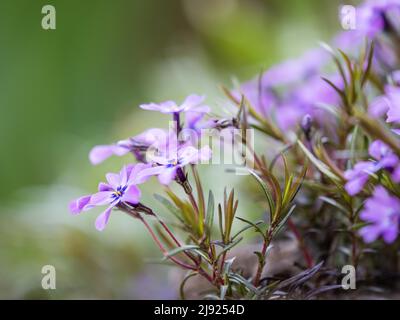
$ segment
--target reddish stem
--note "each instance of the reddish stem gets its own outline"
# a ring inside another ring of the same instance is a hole
[[[304,239],[299,231],[291,219],[289,217],[288,222],[288,226],[295,236],[296,238],[299,242],[303,255],[304,258],[308,268],[311,268],[314,264],[312,257],[305,243]]]
[[[265,266],[265,262],[263,263],[260,262],[258,266],[258,267],[254,281],[254,286],[257,287],[258,287],[261,277],[262,272]],[[272,232],[268,232],[271,233],[265,238],[263,242],[263,246],[261,251],[262,257],[265,257],[267,248],[268,248],[270,241],[270,234],[272,234]]]
[[[177,264],[184,268],[190,269],[193,270],[197,270],[197,268],[180,261],[174,257],[172,256],[168,256],[168,252],[164,247],[161,242],[160,242],[147,222],[142,218],[140,218],[140,219],[145,226],[149,232],[153,239],[159,247],[162,252],[164,255],[165,256]]]

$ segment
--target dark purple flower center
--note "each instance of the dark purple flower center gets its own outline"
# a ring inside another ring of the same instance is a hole
[[[127,186],[120,186],[112,193],[111,198],[112,196],[112,202],[118,201],[124,194],[125,190],[126,192]]]
[[[178,160],[174,160],[167,164],[166,166],[167,168],[171,168],[176,166],[180,164],[181,160],[180,159]]]

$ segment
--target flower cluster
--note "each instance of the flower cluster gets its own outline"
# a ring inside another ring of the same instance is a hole
[[[108,205],[107,209],[97,218],[95,226],[99,230],[103,230],[108,222],[112,209],[127,204],[135,206],[140,202],[141,192],[137,185],[145,182],[152,176],[158,176],[160,183],[167,185],[177,178],[181,182],[185,180],[184,167],[190,164],[196,164],[211,159],[211,149],[207,146],[199,149],[187,142],[182,143],[178,140],[179,132],[175,131],[183,129],[179,128],[172,132],[168,132],[162,129],[152,128],[136,136],[111,145],[100,145],[93,148],[89,155],[90,161],[95,165],[102,162],[112,155],[122,156],[130,152],[135,156],[136,160],[143,161],[136,164],[130,164],[123,167],[119,174],[115,173],[106,174],[107,183],[100,183],[98,187],[98,193],[81,197],[71,202],[69,207],[72,214],[78,214],[97,206]],[[190,95],[179,107],[174,101],[168,101],[157,104],[153,103],[140,105],[142,109],[172,114],[179,127],[179,114],[185,112],[190,113],[188,127],[194,127],[204,116],[209,111],[209,107],[202,104],[204,97],[196,95]],[[149,150],[153,151],[150,156],[146,154]],[[197,120],[192,120],[195,113]]]
[[[96,219],[96,228],[103,231],[113,209],[117,209],[142,222],[166,259],[189,272],[182,282],[181,295],[188,279],[198,275],[215,291],[208,298],[242,298],[266,299],[291,296],[300,285],[301,274],[280,283],[265,270],[273,243],[281,241],[282,229],[296,240],[296,252],[301,252],[296,265],[302,268],[306,278],[320,270],[322,263],[316,264],[317,260],[324,260],[329,274],[322,275],[313,286],[317,292],[325,292],[339,281],[333,276],[338,263],[343,261],[363,270],[364,277],[372,277],[384,262],[385,268],[399,272],[398,267],[370,253],[382,248],[394,256],[398,256],[400,210],[400,0],[368,0],[357,8],[357,28],[340,33],[331,43],[309,51],[298,58],[273,66],[256,77],[234,88],[223,88],[227,108],[235,106],[235,111],[229,119],[210,116],[212,108],[204,103],[204,96],[190,95],[180,104],[170,101],[139,105],[142,109],[170,115],[174,124],[168,129],[153,128],[115,144],[95,146],[88,156],[95,166],[113,155],[120,156],[131,154],[136,163],[125,165],[118,174],[106,174],[107,183],[100,182],[97,193],[80,197],[70,203],[70,212],[78,214],[98,206],[106,206],[106,210]],[[255,222],[247,220],[246,211],[237,216],[238,206],[235,191],[223,191],[223,200],[216,205],[213,189],[206,196],[197,165],[209,161],[212,155],[210,147],[196,144],[205,128],[220,129],[255,130],[262,143],[274,142],[260,152],[243,136],[240,141],[252,154],[239,152],[245,163],[245,170],[259,185],[259,192],[249,184],[245,189],[248,195],[261,203],[260,220]],[[153,209],[142,202],[139,186],[155,176],[163,187],[167,196],[155,195],[156,199],[175,216],[174,229],[167,225]],[[260,250],[256,250],[253,264],[245,270],[234,263],[240,256],[235,249],[248,231],[254,231],[260,239]],[[195,139],[181,138],[185,130],[194,133]],[[234,221],[243,224],[237,233],[233,232]],[[148,222],[150,218],[157,223],[157,234]],[[182,197],[173,189],[184,190]],[[322,282],[328,286],[317,289]]]

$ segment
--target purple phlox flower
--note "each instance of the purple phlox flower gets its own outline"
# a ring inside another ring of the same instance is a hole
[[[337,104],[340,100],[340,98],[336,91],[327,83],[321,78],[321,75],[316,75],[309,78],[307,81],[294,91],[293,98],[297,100],[303,105],[312,107],[319,103],[329,104],[333,105]],[[334,84],[339,88],[343,88],[343,80],[338,74],[334,74],[326,77]]]
[[[290,101],[299,109],[303,111],[303,115],[307,114],[307,113],[313,116],[314,120],[325,125],[327,124],[328,115],[320,105],[329,105],[330,107],[334,107],[340,103],[340,97],[332,87],[322,79],[320,75],[316,75],[311,77],[297,88],[293,92],[290,97]],[[338,88],[343,88],[343,80],[337,73],[326,77]]]
[[[192,111],[205,113],[210,112],[210,108],[202,103],[206,97],[192,94],[188,96],[180,106],[175,101],[167,101],[159,103],[152,103],[139,105],[141,109],[147,110],[156,111],[167,114],[174,114],[182,112]]]
[[[354,195],[360,192],[369,179],[369,175],[376,172],[376,168],[374,162],[368,161],[362,161],[357,163],[356,163],[353,169],[346,170],[344,175],[347,181],[345,185],[345,189],[349,195]]]
[[[102,163],[105,160],[113,155],[122,156],[126,154],[131,150],[132,146],[131,139],[126,139],[128,140],[122,140],[116,143],[117,144],[107,145],[100,145],[93,147],[89,154],[89,159],[92,164],[95,165]]]
[[[274,109],[273,115],[275,118],[277,122],[279,128],[285,131],[295,127],[295,125],[299,123],[308,110],[303,110],[293,103],[284,103],[286,104],[281,104],[275,111]]]
[[[319,123],[323,123],[326,128],[328,115],[320,105],[324,104],[325,105],[334,106],[338,104],[340,98],[333,88],[318,76],[310,76],[304,83],[300,84],[291,90],[286,96],[282,98],[280,104],[276,106],[273,112],[279,127],[283,130],[288,130],[298,125],[303,117],[307,114],[311,115],[314,120]],[[334,84],[339,87],[342,87],[342,81],[339,76],[335,75],[329,77]]]
[[[400,123],[400,87],[392,86],[386,86],[385,89],[386,96],[388,97],[388,101],[387,122],[391,122]]]
[[[369,148],[369,154],[375,161],[362,161],[357,163],[354,168],[346,171],[344,175],[347,181],[345,188],[350,195],[355,195],[361,191],[368,180],[370,175],[375,173],[382,169],[386,169],[392,173],[392,177],[396,183],[400,181],[400,166],[399,159],[386,144],[379,140],[372,142]]]
[[[336,35],[332,41],[333,46],[339,48],[340,48],[347,53],[353,53],[357,52],[360,47],[363,43],[363,40],[365,40],[365,38],[357,29],[355,30],[347,30],[343,31]]]
[[[388,98],[384,95],[380,95],[382,96],[375,97],[371,102],[368,108],[368,113],[374,117],[380,117],[387,113],[388,109],[389,102]]]
[[[322,66],[326,64],[329,58],[329,54],[321,48],[320,48],[310,50],[303,54],[300,58],[296,59],[288,60],[272,67],[264,73],[262,81],[264,86],[271,87],[287,85],[303,80],[308,77],[317,73]]]
[[[203,129],[210,129],[216,126],[215,125],[216,120],[214,119],[205,119],[205,113],[195,112],[190,111],[185,113],[185,124],[184,129],[188,129],[196,131],[198,134]]]
[[[98,192],[94,194],[81,197],[71,202],[69,206],[69,209],[72,214],[78,214],[84,211],[91,209],[96,206],[108,205],[107,209],[97,217],[95,225],[99,231],[104,229],[108,221],[113,208],[122,202],[133,204],[138,204],[142,193],[136,185],[144,182],[149,178],[146,176],[140,175],[140,172],[150,167],[150,165],[140,163],[140,164],[124,166],[119,174],[117,173],[109,173],[106,175],[107,183],[101,182],[98,187]]]
[[[395,20],[398,13],[397,11],[400,9],[400,0],[371,0],[367,1],[357,8],[356,30],[363,34],[371,38],[373,38],[380,33],[389,29],[394,26],[391,24],[393,19]],[[394,18],[392,18],[390,17],[394,15]]]
[[[385,94],[377,97],[373,99],[369,107],[369,113],[374,116],[381,116],[386,114],[387,118],[386,121],[390,123],[400,123],[400,87],[391,85],[387,85],[385,88]]]
[[[372,197],[369,198],[365,203],[364,208],[360,213],[360,218],[366,222],[371,223],[359,230],[360,235],[366,243],[370,243],[376,240],[381,235],[386,243],[393,243],[397,237],[399,231],[400,213],[400,200],[396,197],[390,195],[384,187],[379,185],[375,189]]]
[[[366,36],[371,39],[378,37],[384,32],[394,29],[398,31],[400,26],[400,0],[372,0],[365,2],[356,8],[356,14],[355,18],[356,26],[355,30],[347,30],[342,32],[334,38],[333,45],[342,49],[343,51],[348,52],[357,53],[363,45]],[[381,64],[392,66],[396,59],[395,55],[392,48],[380,40],[379,42],[376,42],[375,50],[374,65],[376,64],[376,57]],[[377,64],[378,69],[381,67]]]
[[[105,160],[113,155],[122,156],[130,152],[136,153],[137,152],[144,151],[150,146],[154,144],[160,144],[164,143],[167,139],[167,134],[165,130],[156,128],[152,128],[147,130],[140,134],[134,137],[124,140],[122,140],[114,144],[108,145],[100,145],[96,146],[90,151],[89,155],[89,159],[92,164],[95,165],[102,163]]]
[[[180,145],[172,143],[165,150],[160,150],[149,156],[147,160],[153,164],[153,167],[143,170],[139,175],[146,177],[157,175],[161,184],[167,185],[171,183],[171,181],[175,179],[178,170],[189,164],[198,164],[207,161],[211,158],[211,149],[207,146],[198,149],[189,144]]]
[[[231,92],[237,101],[241,101],[242,93],[248,101],[255,110],[257,112],[262,116],[266,118],[268,117],[270,109],[276,102],[276,98],[271,88],[264,85],[261,78],[261,84],[258,78],[246,82],[242,84],[238,90],[234,90]]]
[[[392,72],[392,78],[394,83],[398,86],[400,86],[400,70],[395,70],[397,71]]]

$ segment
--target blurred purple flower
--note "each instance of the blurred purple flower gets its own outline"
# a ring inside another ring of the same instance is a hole
[[[371,102],[368,109],[368,113],[374,117],[380,117],[387,113],[388,109],[389,102],[387,97],[384,95],[380,95],[382,96],[375,97]]]
[[[316,74],[320,69],[320,68],[326,64],[329,58],[329,54],[321,48],[319,48],[310,50],[303,54],[300,58],[288,60],[272,67],[263,74],[262,79],[263,86],[271,87],[287,85],[303,80],[312,75]]]
[[[385,95],[382,95],[375,98],[371,103],[368,110],[371,115],[379,117],[385,114],[387,115],[386,121],[390,123],[400,123],[400,87],[391,85],[387,85],[385,88]]]
[[[381,235],[386,243],[393,243],[397,237],[399,231],[400,213],[400,201],[397,197],[391,196],[383,186],[377,186],[374,191],[373,196],[366,201],[363,211],[360,212],[360,218],[371,224],[364,227],[358,232],[366,243],[370,243],[376,240]]]
[[[400,0],[370,0],[367,1],[357,8],[357,26],[356,30],[362,34],[367,36],[373,38],[378,34],[382,32],[391,28],[390,22],[388,14],[392,14],[396,11],[400,9]]]
[[[98,187],[98,192],[94,194],[81,197],[71,202],[69,206],[69,209],[72,214],[78,214],[84,211],[91,209],[96,206],[108,205],[108,207],[96,220],[95,226],[100,231],[104,229],[109,219],[112,209],[120,203],[125,202],[132,204],[137,204],[142,194],[136,185],[146,181],[147,177],[139,174],[145,169],[150,167],[149,165],[143,164],[137,164],[135,165],[124,166],[119,174],[113,173],[109,173],[106,175],[107,183],[101,182]]]
[[[142,151],[150,146],[154,144],[161,144],[166,141],[167,137],[166,131],[162,129],[153,128],[147,130],[140,134],[134,137],[124,140],[119,141],[115,144],[107,145],[100,145],[96,146],[90,151],[89,155],[89,159],[92,164],[95,165],[99,164],[105,160],[113,155],[119,156],[123,156],[129,152],[134,152],[134,153]]]
[[[194,112],[190,111],[185,113],[185,125],[183,129],[188,129],[196,131],[198,134],[203,129],[210,129],[214,127],[217,120],[213,119],[205,119],[205,113],[199,112]]]
[[[203,104],[204,96],[194,95],[189,95],[180,106],[175,101],[167,101],[159,103],[155,103],[145,104],[140,105],[140,108],[147,110],[156,111],[167,114],[174,114],[182,112],[192,111],[206,113],[210,111],[209,107]]]
[[[397,71],[392,72],[392,78],[394,82],[397,86],[400,86],[400,70],[395,70]]]
[[[176,143],[171,142],[167,149],[162,150],[158,150],[158,152],[152,155],[149,155],[148,159],[153,165],[153,167],[146,169],[141,172],[141,176],[147,177],[157,175],[161,184],[167,185],[171,183],[175,178],[180,169],[189,164],[197,164],[210,159],[211,157],[211,150],[207,145],[199,149],[187,144],[180,146]]]
[[[361,191],[368,180],[370,175],[377,172],[382,169],[386,169],[392,173],[392,177],[395,182],[400,182],[400,163],[399,159],[386,144],[379,140],[372,142],[369,148],[369,155],[376,161],[361,161],[356,164],[353,169],[350,169],[345,172],[345,177],[347,181],[345,188],[349,195],[355,195]]]
[[[241,100],[242,93],[257,113],[266,118],[268,117],[272,106],[276,103],[276,98],[270,87],[264,86],[261,78],[261,84],[258,78],[246,82],[241,85],[239,90],[234,90],[231,92],[237,101]]]
[[[310,77],[299,85],[292,89],[286,96],[282,98],[280,103],[274,111],[278,126],[283,130],[288,130],[296,126],[307,113],[317,122],[323,124],[325,128],[329,122],[329,118],[325,110],[321,106],[323,105],[331,107],[335,107],[339,102],[340,98],[334,89],[329,84],[322,80],[320,76],[314,76]],[[335,75],[328,77],[337,87],[342,88],[342,81],[340,77]]]
[[[362,161],[355,164],[353,168],[346,171],[344,175],[347,181],[345,185],[345,189],[349,195],[355,195],[361,191],[368,180],[370,174],[375,173],[376,169],[374,162],[368,161]]]
[[[400,87],[390,86],[386,86],[385,89],[386,96],[388,97],[388,103],[387,122],[391,122],[400,123]]]

